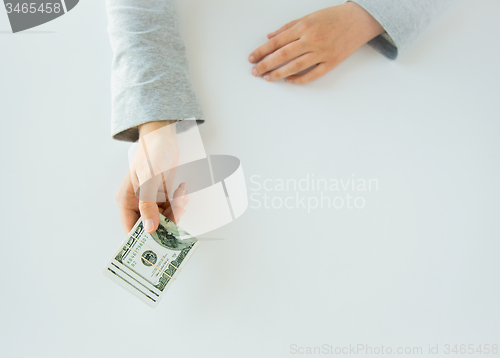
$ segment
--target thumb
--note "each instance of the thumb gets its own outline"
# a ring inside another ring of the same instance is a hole
[[[151,202],[139,201],[139,208],[141,216],[145,231],[149,233],[155,232],[158,227],[159,223],[159,211],[157,203]]]

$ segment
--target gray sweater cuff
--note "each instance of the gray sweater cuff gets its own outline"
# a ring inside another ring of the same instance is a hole
[[[439,14],[452,0],[348,0],[356,3],[362,7],[372,15],[380,24],[384,28],[385,33],[378,36],[369,42],[370,45],[390,59],[394,59],[407,48],[420,33],[426,28],[433,18]]]

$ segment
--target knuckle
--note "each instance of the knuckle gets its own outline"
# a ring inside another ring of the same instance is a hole
[[[294,26],[295,21],[291,21],[293,22],[290,22],[283,26],[283,30],[287,30]]]
[[[140,211],[147,211],[153,209],[156,204],[157,203],[141,201],[139,203],[139,207]]]
[[[278,80],[278,79],[282,78],[281,72],[277,70],[276,70],[274,71],[273,71],[269,74],[270,78],[269,80],[272,81]]]
[[[308,20],[304,20],[300,22],[298,26],[299,31],[304,32],[308,30],[312,27],[312,23]]]
[[[279,36],[275,37],[270,40],[270,44],[273,50],[274,49],[278,48],[280,47],[280,43]]]
[[[262,73],[265,72],[265,64],[264,62],[260,62],[255,66],[255,70],[256,69],[258,73]]]
[[[279,72],[278,70],[274,70],[274,71],[268,73],[269,79],[271,81],[275,81],[273,80],[279,79]]]
[[[289,54],[289,53],[288,49],[284,48],[282,48],[278,53],[278,59],[282,61],[286,60],[288,58]]]
[[[291,66],[291,69],[293,73],[296,73],[300,71],[303,67],[303,61],[296,60]]]
[[[273,72],[273,80],[275,80],[283,78],[286,76],[286,72],[282,69],[284,68],[281,68],[274,71]]]

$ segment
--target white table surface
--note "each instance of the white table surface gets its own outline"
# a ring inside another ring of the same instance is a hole
[[[112,56],[106,31],[107,21],[103,1],[83,1],[63,18],[12,36],[5,11],[0,11],[0,75],[2,226],[0,318],[0,357],[294,357],[293,347],[368,345],[372,347],[423,347],[424,354],[438,343],[441,357],[446,344],[500,344],[499,178],[500,136],[500,49],[498,45],[500,2],[461,0],[436,20],[397,61],[391,61],[366,46],[325,77],[303,87],[251,77],[247,55],[265,40],[265,34],[291,20],[340,1],[216,1],[188,0],[180,2],[179,11],[194,84],[208,120],[200,128],[208,154],[233,154],[241,159],[250,194],[284,198],[296,192],[258,190],[249,180],[300,180],[308,176],[330,180],[377,179],[378,190],[350,193],[365,198],[364,209],[258,208],[255,200],[242,218],[205,236],[223,240],[205,240],[158,308],[153,310],[103,276],[101,270],[124,238],[113,196],[127,169],[127,144],[110,140],[110,65]],[[300,191],[300,196],[319,197],[319,191]],[[324,193],[330,197],[347,195],[342,191]]]

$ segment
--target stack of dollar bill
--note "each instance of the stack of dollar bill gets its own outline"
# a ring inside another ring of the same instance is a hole
[[[156,232],[150,234],[145,232],[141,218],[137,222],[104,270],[105,275],[153,307],[157,305],[195,250],[199,244],[198,240],[187,233],[169,219],[160,214],[160,223]]]

